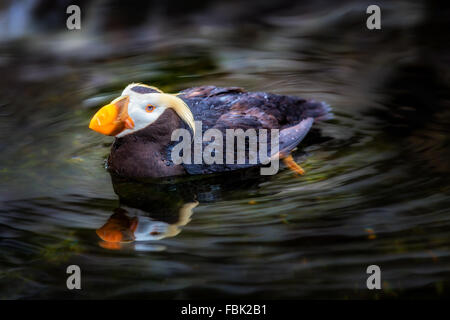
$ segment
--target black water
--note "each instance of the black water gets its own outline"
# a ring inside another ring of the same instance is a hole
[[[219,2],[205,8],[196,6],[184,21],[181,12],[161,9],[142,25],[113,26],[91,23],[73,34],[50,24],[49,29],[28,30],[20,37],[1,40],[0,50],[0,298],[186,298],[215,297],[292,298],[425,298],[449,296],[450,284],[450,240],[449,57],[446,15],[440,7],[418,2],[382,3],[382,31],[368,31],[365,26],[367,2],[354,2],[294,5],[253,12]],[[112,180],[104,165],[113,139],[87,130],[89,119],[99,107],[116,97],[130,82],[145,82],[172,93],[195,85],[240,86],[248,90],[295,95],[327,101],[333,108],[336,119],[319,124],[294,156],[308,173],[300,178],[283,169],[278,175],[263,179],[250,173],[206,179],[189,180],[176,184],[144,185]],[[114,213],[137,219],[154,231],[152,235],[115,246],[101,240],[95,233]],[[373,264],[381,267],[383,291],[369,291],[366,287],[366,267]],[[82,291],[66,290],[66,268],[73,263],[82,269]],[[102,11],[94,1],[93,16]]]

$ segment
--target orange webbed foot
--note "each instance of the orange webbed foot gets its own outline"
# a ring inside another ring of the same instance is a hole
[[[291,170],[297,174],[302,175],[306,174],[305,173],[304,169],[294,161],[293,157],[290,155],[284,158],[283,159],[284,164]]]

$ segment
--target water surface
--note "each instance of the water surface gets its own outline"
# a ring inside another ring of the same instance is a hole
[[[206,297],[295,298],[354,298],[443,297],[449,295],[450,237],[449,130],[448,53],[439,43],[434,27],[440,20],[421,5],[402,2],[385,6],[383,32],[369,32],[364,26],[364,4],[346,3],[325,9],[265,13],[262,24],[203,23],[201,19],[213,11],[197,15],[199,22],[183,28],[165,26],[151,30],[142,27],[100,34],[89,29],[78,35],[43,34],[2,42],[0,54],[0,198],[0,298],[197,298]],[[230,176],[189,180],[177,184],[145,185],[113,181],[104,166],[112,140],[87,129],[90,118],[100,106],[115,98],[130,82],[144,82],[171,92],[198,85],[239,86],[249,90],[301,96],[326,101],[333,107],[335,119],[318,124],[293,157],[307,170],[302,178],[283,168],[276,176],[262,178],[249,173]],[[152,236],[116,246],[103,242],[95,232],[115,214],[124,219],[137,219],[154,232]],[[366,267],[372,264],[381,266],[383,292],[366,290]],[[82,291],[66,290],[66,266],[78,264],[82,271]]]

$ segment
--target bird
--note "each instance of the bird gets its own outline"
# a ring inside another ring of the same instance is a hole
[[[327,103],[296,97],[263,92],[250,92],[238,87],[218,87],[210,85],[189,88],[174,94],[164,92],[156,87],[140,83],[132,83],[125,88],[120,96],[97,111],[91,119],[89,128],[101,134],[115,137],[107,163],[107,168],[112,174],[129,179],[155,179],[191,175],[223,173],[268,164],[260,157],[256,155],[256,161],[250,161],[249,140],[245,141],[245,161],[238,163],[223,161],[208,163],[201,158],[201,162],[173,160],[174,147],[181,141],[172,139],[176,129],[185,129],[194,136],[205,133],[213,128],[222,135],[222,139],[226,139],[227,130],[242,130],[254,129],[279,130],[278,148],[267,148],[269,160],[282,159],[286,166],[300,176],[305,173],[302,167],[294,161],[291,153],[308,133],[314,122],[332,119],[333,115],[331,108]],[[209,140],[200,137],[200,144],[203,150],[220,136]],[[213,149],[211,155],[225,159],[225,154]],[[194,154],[184,154],[184,149],[180,154],[190,160],[194,158]],[[191,137],[190,142],[194,150],[196,141]],[[233,146],[232,153],[237,153],[237,147]],[[201,122],[200,130],[195,123]]]

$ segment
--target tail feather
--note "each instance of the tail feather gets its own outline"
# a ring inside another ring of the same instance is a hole
[[[319,102],[312,100],[310,100],[305,102],[303,106],[304,108],[304,112],[303,117],[307,118],[312,117],[310,118],[314,118],[315,121],[323,121],[333,119],[334,115],[332,112],[332,107],[331,109],[330,105],[325,102]]]

